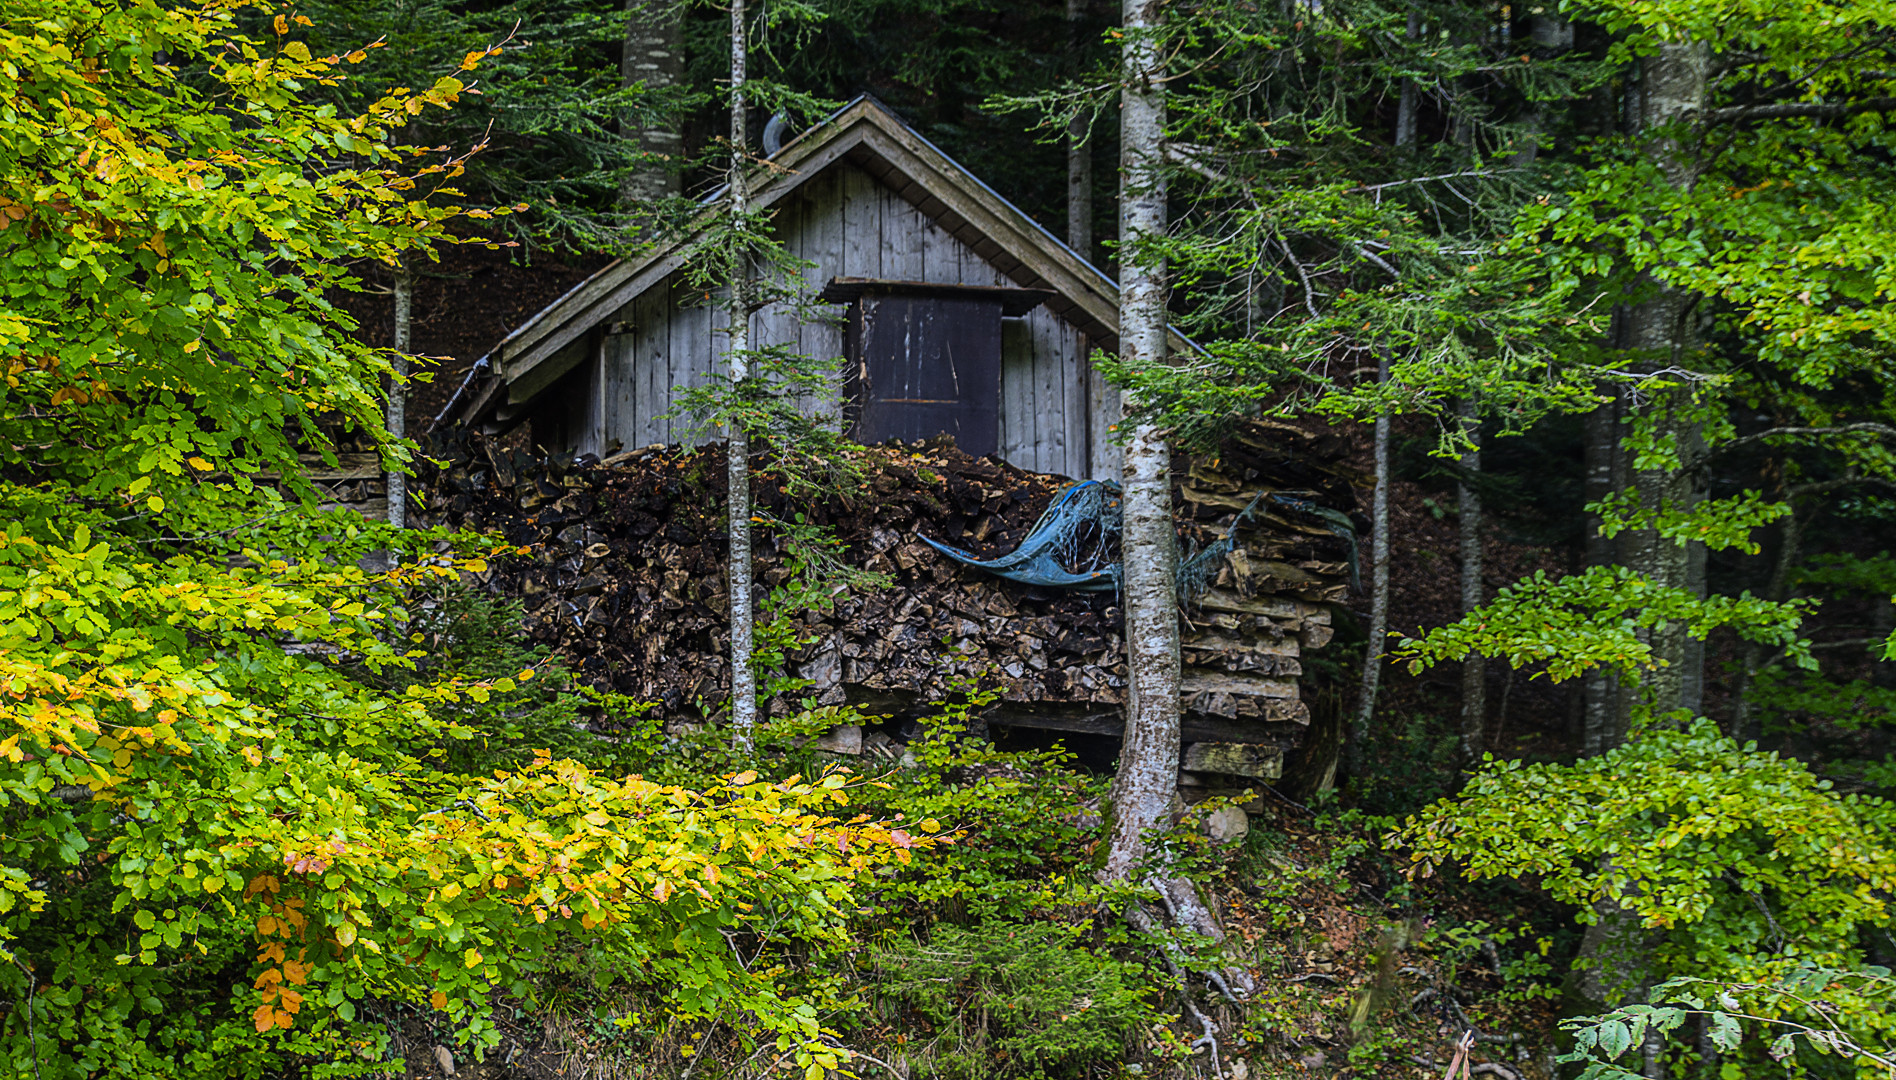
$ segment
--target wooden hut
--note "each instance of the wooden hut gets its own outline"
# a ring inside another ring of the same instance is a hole
[[[757,345],[788,344],[807,357],[845,359],[844,422],[859,442],[953,434],[961,448],[977,456],[991,453],[1020,468],[1063,476],[1117,478],[1119,452],[1109,434],[1120,415],[1120,397],[1087,362],[1092,349],[1117,349],[1116,283],[872,99],[862,97],[796,139],[765,162],[753,180],[754,205],[771,211],[778,240],[807,263],[805,293],[833,305],[831,318],[803,318],[786,303],[753,314],[751,337]],[[534,443],[550,451],[609,456],[624,449],[693,441],[692,422],[675,414],[682,392],[705,384],[722,370],[728,314],[685,286],[686,262],[699,236],[687,233],[638,257],[612,263],[517,329],[486,357],[460,417],[490,434],[530,421]]]

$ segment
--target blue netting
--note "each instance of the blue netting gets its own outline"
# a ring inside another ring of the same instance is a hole
[[[1355,527],[1348,515],[1329,507],[1322,506],[1309,499],[1286,495],[1272,494],[1273,501],[1321,520],[1332,534],[1342,539],[1348,544],[1350,584],[1352,590],[1360,589],[1358,542]]]
[[[1260,493],[1242,510],[1222,537],[1195,554],[1180,560],[1177,573],[1177,591],[1181,602],[1189,604],[1194,603],[1208,591],[1227,555],[1234,549],[1237,530],[1248,520],[1259,505],[1268,498],[1274,498],[1268,491]]]
[[[992,560],[979,560],[967,552],[922,536],[922,540],[959,562],[1023,584],[1092,592],[1118,590],[1121,570],[1117,560],[1121,527],[1121,489],[1116,482],[1089,480],[1070,485],[1056,496],[1014,552]]]
[[[978,559],[966,551],[922,536],[924,541],[956,561],[1023,584],[1090,592],[1117,590],[1122,577],[1118,557],[1121,532],[1121,489],[1116,482],[1089,480],[1068,485],[1052,501],[1015,551],[991,560]],[[1262,491],[1241,511],[1222,537],[1179,563],[1178,588],[1181,599],[1190,604],[1205,594],[1227,554],[1234,549],[1236,533],[1266,500],[1323,521],[1329,530],[1349,543],[1352,588],[1358,587],[1357,539],[1348,516],[1299,496]]]

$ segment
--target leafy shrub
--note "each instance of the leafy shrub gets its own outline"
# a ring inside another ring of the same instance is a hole
[[[998,1077],[1042,1078],[1083,1075],[1088,1063],[1119,1055],[1131,1033],[1156,1020],[1144,969],[1079,945],[1073,931],[1049,924],[991,921],[964,928],[944,923],[936,924],[927,943],[909,943],[878,954],[875,991],[886,1000],[914,1010],[933,1027],[937,1038],[916,1055],[917,1074],[948,1080],[991,1080]]]

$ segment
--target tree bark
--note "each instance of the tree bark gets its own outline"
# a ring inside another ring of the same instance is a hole
[[[1123,585],[1130,691],[1125,735],[1113,794],[1114,820],[1103,876],[1110,881],[1127,881],[1146,852],[1146,836],[1170,815],[1178,783],[1180,662],[1170,452],[1161,428],[1148,421],[1135,427],[1125,453],[1123,480]],[[1162,12],[1157,0],[1125,0],[1121,123],[1122,159],[1120,350],[1122,361],[1135,370],[1167,362],[1166,268],[1161,258],[1141,244],[1162,236],[1167,226],[1166,181],[1163,170],[1165,99],[1155,32]]]
[[[1874,686],[1884,689],[1896,689],[1896,660],[1883,660],[1881,643],[1887,641],[1896,630],[1896,604],[1883,597],[1872,597],[1872,635],[1879,644],[1872,646],[1872,656],[1871,681]]]
[[[406,438],[407,377],[409,373],[408,357],[412,348],[412,302],[414,278],[404,263],[396,268],[391,289],[393,312],[393,372],[388,382],[385,411],[385,425],[391,437],[397,439]],[[385,472],[385,489],[388,523],[397,528],[406,528],[406,474],[398,469]]]
[[[1629,112],[1646,138],[1645,152],[1653,158],[1670,186],[1683,190],[1694,184],[1694,160],[1671,127],[1695,117],[1705,101],[1710,60],[1709,51],[1699,42],[1667,43],[1642,60],[1635,104],[1629,101]],[[1641,997],[1658,976],[1652,963],[1656,934],[1615,904],[1599,908],[1599,920],[1583,938],[1575,979],[1569,984],[1583,1012],[1598,1012]],[[1693,298],[1683,290],[1663,287],[1648,299],[1624,309],[1618,318],[1620,341],[1636,368],[1650,372],[1689,366],[1695,344]],[[1665,508],[1685,509],[1695,496],[1695,459],[1703,454],[1698,430],[1682,416],[1683,392],[1653,393],[1647,408],[1657,410],[1657,422],[1680,451],[1681,469],[1636,469],[1630,480],[1643,510],[1650,514]],[[1687,704],[1689,654],[1684,624],[1671,621],[1648,632],[1657,665],[1639,686],[1656,715],[1664,715]],[[1658,585],[1691,587],[1693,556],[1689,549],[1646,528],[1622,535],[1620,558],[1632,570]],[[1643,1075],[1651,1080],[1667,1077],[1663,1039],[1649,1039],[1642,1048]],[[1624,732],[1624,707],[1615,710],[1617,730]],[[1613,873],[1609,862],[1600,872]]]
[[[727,574],[730,615],[733,741],[748,748],[757,720],[758,705],[753,657],[755,617],[752,568],[751,505],[748,434],[739,418],[728,424],[727,462],[728,550]],[[731,54],[730,153],[728,206],[733,225],[741,229],[748,212],[746,71],[747,35],[745,0],[732,0],[730,11]],[[736,260],[730,288],[730,316],[727,358],[733,393],[742,393],[750,376],[749,325],[752,285],[747,251]]]
[[[1461,603],[1464,616],[1474,612],[1484,603],[1482,536],[1483,518],[1479,491],[1473,486],[1472,477],[1481,472],[1477,403],[1472,396],[1460,402],[1460,420],[1464,433],[1477,444],[1461,454],[1459,461],[1463,474],[1457,487],[1459,535],[1461,562]],[[1477,764],[1486,748],[1486,657],[1473,653],[1462,661],[1462,706],[1460,752],[1464,763]]]
[[[1372,544],[1371,549],[1372,571],[1369,626],[1359,700],[1349,739],[1349,759],[1352,776],[1361,777],[1367,766],[1367,749],[1386,647],[1389,589],[1389,559],[1390,417],[1385,414],[1376,419],[1374,431],[1374,486],[1371,515]],[[1378,381],[1388,378],[1389,362],[1385,355],[1379,363]]]
[[[1573,24],[1557,14],[1543,14],[1531,15],[1528,21],[1530,39],[1536,57],[1556,57],[1572,49],[1574,40]],[[1542,125],[1544,121],[1542,109],[1535,104],[1521,120],[1522,138],[1510,161],[1513,168],[1524,168],[1533,164],[1538,155]]]
[[[1076,116],[1069,124],[1067,136],[1067,245],[1085,260],[1092,261],[1093,185],[1092,147],[1088,136],[1088,125],[1084,117]],[[1080,68],[1083,51],[1082,35],[1086,8],[1085,0],[1067,0],[1065,15],[1067,21],[1068,49],[1076,72]]]
[[[649,94],[660,95],[675,89],[683,80],[683,41],[679,7],[673,0],[627,0],[625,10],[626,24],[621,66],[622,85],[642,84]],[[620,135],[635,142],[638,151],[645,159],[622,180],[620,195],[621,205],[632,206],[678,195],[681,191],[681,177],[677,167],[682,155],[682,137],[666,111],[648,109],[620,118]]]
[[[1399,148],[1413,147],[1417,137],[1417,115],[1419,108],[1419,90],[1414,81],[1406,79],[1401,84],[1398,102],[1398,111],[1394,136],[1394,145]],[[1420,14],[1412,11],[1408,16],[1405,37],[1411,40],[1418,38],[1421,32]]]
[[[1620,438],[1622,393],[1617,386],[1601,386],[1605,400],[1585,417],[1585,445],[1584,500],[1590,504],[1604,499],[1622,487]],[[1598,670],[1587,673],[1583,680],[1584,707],[1580,742],[1582,757],[1598,756],[1618,745],[1623,737],[1620,681],[1614,672]],[[1601,535],[1598,515],[1587,515],[1585,562],[1590,567],[1615,565],[1619,562],[1617,541]]]
[[[1750,706],[1747,699],[1752,683],[1763,664],[1766,649],[1760,643],[1747,641],[1741,655],[1741,666],[1734,692],[1733,736],[1741,739],[1754,740],[1761,738],[1761,717]],[[1794,497],[1791,502],[1791,512],[1782,519],[1771,576],[1763,592],[1764,598],[1781,603],[1788,598],[1790,575],[1800,551],[1803,526]]]
[[[1644,60],[1641,82],[1641,128],[1652,135],[1645,146],[1673,188],[1689,189],[1695,180],[1693,160],[1668,126],[1684,122],[1697,114],[1705,99],[1710,57],[1703,45],[1689,42],[1666,45]],[[1624,346],[1637,366],[1649,370],[1688,366],[1696,344],[1694,300],[1684,289],[1666,288],[1627,310],[1623,319]],[[1652,407],[1684,459],[1681,468],[1638,470],[1632,479],[1643,509],[1653,514],[1665,507],[1684,511],[1698,494],[1694,476],[1700,441],[1696,428],[1679,415],[1684,392],[1676,390],[1653,396]],[[1645,682],[1654,711],[1662,714],[1688,706],[1688,687],[1699,681],[1688,669],[1692,657],[1683,624],[1673,622],[1653,629],[1650,636],[1659,666]],[[1665,539],[1651,529],[1635,530],[1628,554],[1631,567],[1656,584],[1686,589],[1692,586],[1693,547]]]

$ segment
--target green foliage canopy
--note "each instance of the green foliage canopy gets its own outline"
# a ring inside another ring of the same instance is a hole
[[[315,57],[280,14],[262,39],[238,32],[243,6],[39,0],[10,6],[0,31],[0,189],[0,361],[8,372],[0,421],[0,518],[0,949],[0,1056],[40,1077],[252,1075],[300,1066],[338,1076],[382,1055],[385,1036],[361,1011],[379,999],[438,1009],[476,1047],[493,1044],[496,997],[531,1001],[545,973],[577,966],[654,989],[682,1016],[741,1010],[814,1076],[837,1064],[812,1001],[787,999],[768,970],[747,971],[724,935],[757,932],[819,948],[836,944],[858,878],[925,842],[867,817],[846,818],[843,775],[762,780],[743,770],[697,791],[602,772],[529,751],[486,773],[452,771],[450,750],[498,736],[494,711],[471,707],[514,692],[533,670],[471,678],[449,666],[417,670],[409,602],[423,586],[483,568],[474,538],[390,531],[316,511],[302,455],[331,450],[330,431],[352,426],[383,442],[377,384],[388,368],[326,295],[353,285],[346,261],[391,261],[442,236],[458,161],[416,159],[387,141],[410,116],[452,104],[464,83],[448,74],[418,92],[395,90],[356,116],[307,95],[360,56]],[[378,546],[408,553],[398,570],[368,574],[351,561]]]
[[[1710,972],[1729,978],[1759,978],[1798,960],[1847,967],[1860,961],[1858,930],[1896,922],[1889,900],[1896,885],[1896,809],[1878,799],[1836,795],[1803,764],[1725,739],[1709,721],[1699,720],[1684,730],[1653,730],[1608,753],[1567,766],[1489,761],[1457,799],[1443,801],[1411,818],[1390,843],[1408,846],[1423,873],[1452,857],[1474,878],[1534,874],[1555,898],[1580,906],[1581,921],[1593,922],[1595,901],[1612,900],[1653,926],[1671,928],[1662,949],[1672,970]]]

